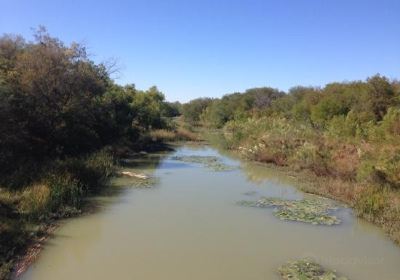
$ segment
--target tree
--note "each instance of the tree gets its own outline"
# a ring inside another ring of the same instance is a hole
[[[184,117],[185,121],[187,121],[187,122],[195,125],[199,123],[200,119],[200,117],[203,112],[212,101],[212,99],[210,98],[197,98],[187,103],[182,106],[182,113]]]

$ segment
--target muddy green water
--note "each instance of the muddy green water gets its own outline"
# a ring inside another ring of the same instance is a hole
[[[331,227],[310,225],[301,223],[280,221],[273,216],[272,210],[245,207],[235,204],[240,200],[252,200],[262,196],[269,196],[293,199],[303,198],[303,194],[295,189],[290,179],[279,176],[272,170],[262,166],[237,161],[209,147],[180,146],[173,153],[149,156],[144,159],[131,162],[131,169],[153,175],[159,178],[157,186],[150,189],[130,189],[130,178],[116,178],[114,184],[118,186],[118,193],[111,196],[97,198],[98,212],[65,221],[48,242],[39,258],[21,278],[25,280],[104,279],[173,280],[253,280],[280,279],[276,269],[286,261],[304,257],[311,257],[316,261],[345,275],[350,279],[368,279],[393,280],[400,279],[400,250],[377,228],[354,217],[350,209],[341,209],[336,213],[344,222],[340,225]],[[238,166],[236,171],[215,172],[199,164],[189,164],[171,160],[174,155],[216,155],[228,164]]]

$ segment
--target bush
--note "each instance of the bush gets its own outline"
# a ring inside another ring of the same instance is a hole
[[[95,153],[88,157],[85,161],[85,168],[86,174],[80,174],[79,178],[82,183],[89,189],[93,190],[97,190],[107,185],[110,178],[115,172],[114,157],[105,149]]]
[[[296,150],[291,158],[291,164],[294,164],[297,168],[302,169],[310,169],[315,170],[315,168],[321,166],[326,166],[325,162],[322,161],[322,157],[319,154],[319,147],[311,143],[307,142],[306,142]]]
[[[396,108],[392,107],[390,108],[389,108],[387,113],[380,124],[380,127],[383,133],[386,137],[386,138],[393,139],[393,138],[398,140],[398,138],[400,135],[400,108]]]
[[[400,157],[399,150],[388,149],[386,150],[382,148],[375,151],[367,155],[362,161],[357,173],[357,179],[361,182],[366,182],[378,186],[383,186],[390,187],[396,189],[400,189]]]
[[[400,151],[398,150],[390,154],[389,156],[385,157],[379,161],[378,162],[375,168],[375,170],[376,176],[380,176],[379,177],[383,183],[388,185],[394,188],[400,189]]]
[[[387,191],[379,188],[371,187],[366,189],[361,193],[359,198],[357,199],[355,207],[357,211],[360,215],[365,216],[374,217],[381,216],[387,204],[388,197]]]
[[[50,196],[49,205],[49,210],[56,213],[62,211],[64,206],[71,206],[76,208],[80,207],[82,200],[84,192],[82,186],[77,179],[73,178],[71,174],[65,173],[55,173],[50,175],[44,180],[50,187],[51,192]]]
[[[77,181],[84,192],[94,192],[105,186],[115,170],[113,157],[104,149],[85,158],[71,158],[56,162],[54,170],[61,176],[59,177],[69,178],[73,181]]]

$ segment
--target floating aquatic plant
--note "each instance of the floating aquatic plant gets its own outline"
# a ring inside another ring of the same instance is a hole
[[[194,155],[190,156],[175,156],[171,159],[176,160],[189,163],[194,163],[201,164],[213,170],[214,171],[227,171],[235,169],[235,167],[227,165],[221,162],[219,158],[214,156],[197,156]]]
[[[348,278],[342,276],[338,276],[335,271],[329,270],[314,262],[307,259],[303,259],[297,261],[289,262],[279,268],[279,272],[283,280],[348,280]]]
[[[310,223],[314,225],[332,225],[339,224],[341,220],[334,216],[328,213],[336,209],[336,207],[330,203],[321,199],[286,200],[275,198],[268,198],[264,197],[257,201],[240,201],[239,204],[244,206],[265,208],[272,207],[274,208],[274,215],[278,218],[282,220],[297,221],[306,223]]]

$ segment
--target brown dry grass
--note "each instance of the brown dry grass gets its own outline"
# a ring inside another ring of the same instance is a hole
[[[44,212],[48,206],[50,195],[50,189],[48,185],[42,184],[38,184],[27,188],[21,193],[21,198],[20,202],[18,206],[20,212],[32,216],[38,216]]]
[[[355,145],[346,144],[342,144],[337,147],[333,149],[333,153],[331,159],[332,159],[331,164],[332,172],[335,176],[348,179],[356,178],[357,170],[360,165],[360,155]]]
[[[198,141],[200,140],[197,134],[189,130],[182,127],[177,129],[176,134],[178,138],[178,139],[192,141]]]
[[[164,141],[168,142],[179,141],[199,141],[199,138],[197,134],[189,130],[182,127],[180,127],[175,130],[160,129],[154,130],[150,132],[150,137],[151,137],[153,141]]]
[[[149,134],[153,141],[174,141],[176,136],[175,132],[171,130],[163,129],[158,129],[156,130],[152,130]]]

